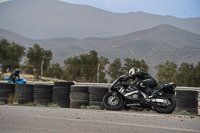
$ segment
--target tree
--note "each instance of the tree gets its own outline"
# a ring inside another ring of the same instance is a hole
[[[97,69],[100,62],[100,68],[99,70],[101,75],[100,78],[100,82],[106,81],[104,80],[105,76],[102,75],[105,75],[102,69],[106,67],[104,66],[108,63],[108,59],[104,57],[98,58],[98,55],[96,51],[94,50],[93,50],[88,53],[90,54],[84,54],[77,56],[71,57],[64,61],[65,67],[63,79],[70,80],[80,81],[95,82],[97,81]]]
[[[13,41],[12,44],[7,41],[6,39],[2,39],[1,41],[0,39],[0,61],[2,72],[6,72],[7,69],[9,69],[9,71],[13,71],[15,69],[20,67],[20,63],[22,59],[22,58],[25,54],[25,47],[19,45],[14,43]]]
[[[44,72],[44,76],[53,78],[57,78],[61,79],[62,75],[63,75],[63,71],[59,63],[53,63],[55,62],[51,63],[51,64],[47,70],[45,74]]]
[[[195,80],[197,79],[197,72],[195,68],[193,63],[189,64],[190,63],[182,63],[178,69],[176,77],[176,83],[180,86],[194,87],[198,87],[198,85],[199,81]],[[198,68],[198,65],[197,66]]]
[[[112,78],[111,82],[112,82],[118,78],[120,76],[124,74],[122,68],[122,64],[120,60],[120,58],[116,58],[114,62],[113,60],[113,63],[110,64],[108,68],[108,75]]]
[[[173,62],[168,62],[167,60],[164,64],[160,64],[155,67],[156,68],[158,72],[157,73],[157,79],[158,83],[165,83],[174,82],[176,74],[177,69],[177,65]]]
[[[41,71],[41,66],[43,61],[43,67],[42,65],[43,71],[44,74],[46,72],[48,67],[50,66],[50,61],[52,60],[53,52],[52,54],[51,50],[45,50],[38,45],[39,44],[34,44],[33,47],[29,47],[28,51],[27,52],[26,57],[27,59],[25,63],[25,67],[26,73],[34,74],[33,73],[33,69],[34,69],[38,70],[36,71],[37,75],[40,75]]]
[[[106,77],[106,73],[107,73],[105,70],[105,66],[110,63],[108,58],[106,57],[101,56],[99,59],[100,68],[99,69],[99,82],[102,83],[106,83],[109,81],[104,77]]]
[[[200,87],[200,81],[199,83],[200,79],[200,62],[198,62],[196,66],[196,70],[195,68],[196,72],[196,80],[195,81],[196,85],[194,86],[199,87]]]

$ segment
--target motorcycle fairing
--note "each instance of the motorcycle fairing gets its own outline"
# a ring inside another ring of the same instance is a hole
[[[26,82],[26,80],[22,78],[21,79],[21,80],[16,79],[15,82],[16,83],[25,84]],[[5,77],[4,78],[4,79],[11,83],[12,82],[9,78]]]
[[[138,100],[139,101],[140,100],[139,95],[140,94],[139,91],[135,90],[136,91],[131,91],[127,88],[125,87],[121,87],[119,90],[120,93],[125,97],[130,100]]]

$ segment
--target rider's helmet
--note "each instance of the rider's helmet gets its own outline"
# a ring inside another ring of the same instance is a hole
[[[15,72],[20,73],[20,69],[16,69]]]
[[[129,71],[129,75],[131,75],[135,73],[140,71],[139,68],[135,67],[131,68]]]

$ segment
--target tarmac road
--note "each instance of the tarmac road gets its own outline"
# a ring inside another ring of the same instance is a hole
[[[200,117],[190,118],[186,116],[178,116],[162,114],[130,112],[120,111],[93,110],[81,109],[62,108],[40,107],[16,106],[0,105],[0,133],[130,133],[147,133],[151,132],[156,133],[200,133]]]

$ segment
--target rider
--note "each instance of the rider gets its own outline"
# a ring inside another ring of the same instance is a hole
[[[19,72],[20,74],[20,69],[15,69],[17,70],[13,71],[9,77],[9,78],[11,81],[11,83],[15,83],[15,80],[17,76],[20,81]]]
[[[155,93],[149,88],[155,87],[157,86],[157,82],[149,73],[143,72],[142,72],[138,69],[140,68],[134,67],[130,69],[129,72],[129,76],[124,79],[124,81],[126,81],[130,79],[134,79],[132,80],[138,79],[138,81],[136,83],[136,87],[141,90],[146,92],[146,94],[150,97],[155,97]]]

